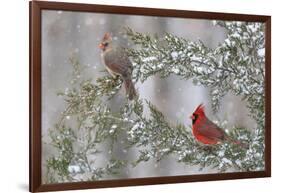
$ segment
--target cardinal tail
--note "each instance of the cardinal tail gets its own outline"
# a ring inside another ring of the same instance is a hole
[[[128,95],[129,100],[132,100],[136,95],[136,91],[133,83],[131,79],[125,79],[124,82],[126,93],[127,97]]]

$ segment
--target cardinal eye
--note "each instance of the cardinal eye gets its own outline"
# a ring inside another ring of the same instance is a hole
[[[194,120],[198,118],[198,114],[193,113]]]
[[[108,45],[107,41],[106,43],[103,44],[106,48]]]

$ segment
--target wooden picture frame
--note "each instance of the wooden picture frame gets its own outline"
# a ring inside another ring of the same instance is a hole
[[[34,192],[70,190],[94,188],[116,187],[157,184],[176,183],[203,181],[224,180],[235,179],[252,178],[271,177],[271,16],[221,13],[175,10],[147,8],[97,5],[89,4],[84,4],[38,1],[29,1],[30,19],[30,98],[30,166],[29,164],[30,172],[30,191]],[[42,170],[41,166],[42,158],[42,147],[41,130],[42,120],[41,116],[42,112],[42,79],[41,53],[42,51],[42,31],[41,27],[42,23],[42,10],[57,10],[79,12],[85,12],[106,13],[151,16],[166,17],[201,19],[236,21],[257,22],[265,23],[265,112],[265,156],[265,166],[264,171],[238,172],[228,173],[205,174],[191,175],[154,177],[105,180],[90,182],[59,183],[57,184],[42,184]]]

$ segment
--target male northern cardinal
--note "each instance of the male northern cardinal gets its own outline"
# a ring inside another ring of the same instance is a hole
[[[113,45],[112,38],[110,34],[106,33],[103,38],[101,44],[100,42],[99,46],[102,51],[102,52],[101,56],[106,68],[110,74],[114,77],[119,76],[123,79],[125,87],[126,93],[127,94],[129,99],[131,100],[136,96],[136,92],[131,78],[132,70],[132,66],[131,62],[126,54],[125,50],[117,45]]]
[[[192,115],[190,117],[192,120],[192,128],[193,134],[198,141],[204,144],[213,145],[223,141],[228,141],[241,146],[245,148],[245,144],[242,143],[229,137],[223,130],[214,123],[211,121],[206,117],[203,104],[200,104],[196,109]]]

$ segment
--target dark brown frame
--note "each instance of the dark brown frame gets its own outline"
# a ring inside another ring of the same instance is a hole
[[[29,1],[30,19],[30,77],[30,164],[29,189],[31,192],[46,191],[53,191],[96,188],[114,187],[144,185],[174,183],[220,180],[267,177],[271,177],[271,16],[255,15],[203,12],[176,10],[144,8],[98,5],[55,2],[49,2]],[[41,181],[41,13],[42,9],[87,12],[94,12],[137,15],[162,16],[203,19],[232,20],[255,22],[264,22],[266,25],[266,46],[265,57],[266,61],[265,70],[265,110],[266,114],[265,127],[265,171],[251,172],[243,172],[216,174],[191,175],[185,176],[174,176],[156,177],[129,179],[109,180],[104,181],[88,182],[65,183],[59,184],[42,184]]]

